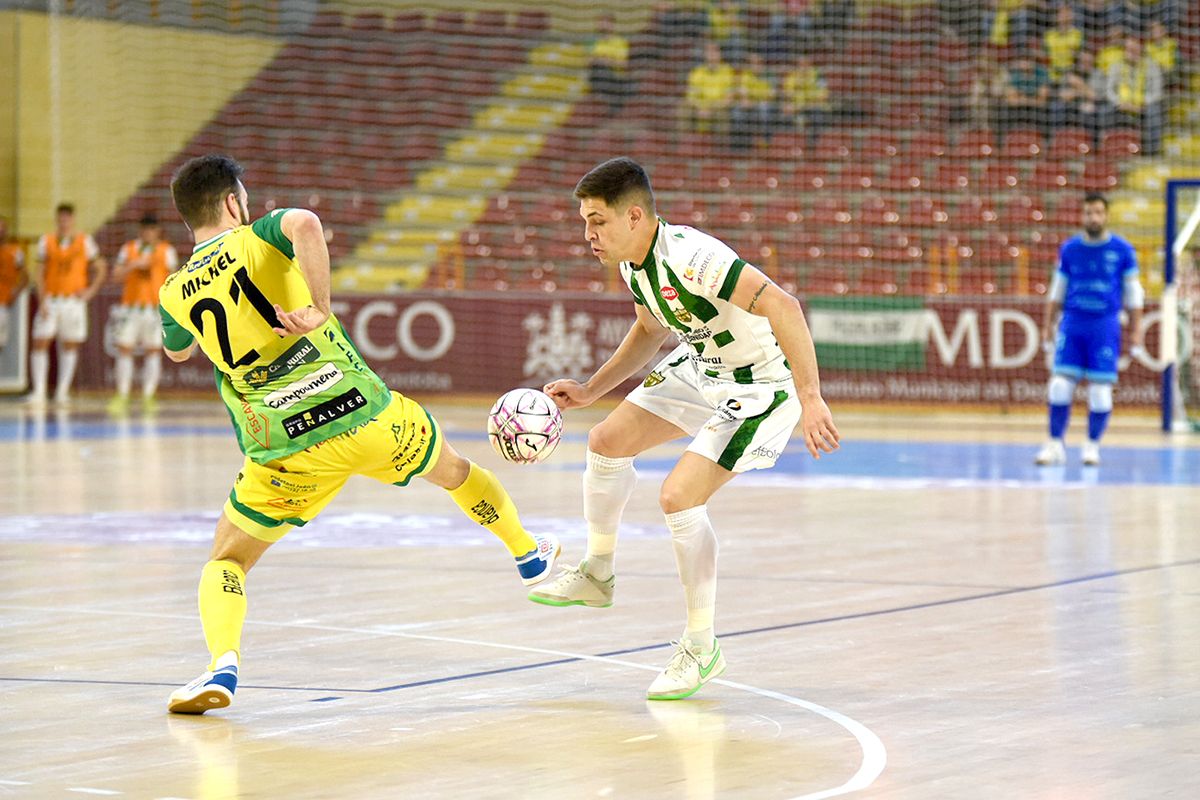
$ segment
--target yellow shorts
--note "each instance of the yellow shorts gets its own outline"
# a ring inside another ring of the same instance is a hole
[[[392,485],[405,486],[414,478],[426,474],[436,466],[441,447],[441,435],[437,422],[418,402],[392,391],[392,401],[379,415],[366,423],[294,454],[262,465],[246,459],[224,508],[225,515],[240,529],[261,541],[276,542],[295,526],[302,526],[314,518],[338,493],[351,475],[360,474]]]

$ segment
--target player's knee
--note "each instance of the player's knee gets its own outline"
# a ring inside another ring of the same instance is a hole
[[[588,438],[588,447],[593,453],[612,458],[621,457],[627,454],[620,451],[621,445],[619,434],[615,427],[606,421],[598,424],[589,431]]]
[[[1101,413],[1106,413],[1111,412],[1113,405],[1113,388],[1112,384],[1106,383],[1091,383],[1088,388],[1088,403],[1089,411]]]
[[[1060,374],[1056,374],[1051,377],[1048,386],[1048,399],[1050,404],[1057,405],[1071,405],[1075,382],[1067,376]]]
[[[686,486],[667,480],[660,489],[659,500],[660,508],[664,514],[672,514],[702,505],[704,501],[688,491]]]

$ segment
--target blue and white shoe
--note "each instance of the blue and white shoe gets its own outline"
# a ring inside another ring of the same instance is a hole
[[[524,585],[531,586],[539,583],[551,575],[556,558],[561,554],[561,547],[556,537],[552,534],[531,534],[537,544],[537,548],[521,556],[516,557],[517,568]]]
[[[208,710],[228,707],[231,703],[237,686],[238,667],[234,665],[227,665],[212,671],[206,672],[185,686],[171,693],[168,703],[168,712],[186,714],[202,714]]]

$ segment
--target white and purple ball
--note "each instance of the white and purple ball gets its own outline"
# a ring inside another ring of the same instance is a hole
[[[488,422],[488,432],[493,449],[506,461],[521,464],[531,464],[543,461],[554,451],[562,435],[562,416],[556,404],[547,394],[535,389],[523,388],[510,391],[500,397],[490,411]]]

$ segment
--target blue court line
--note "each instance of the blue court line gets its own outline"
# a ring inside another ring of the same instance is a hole
[[[1148,572],[1200,565],[1200,558],[1091,574],[1042,584],[1014,587],[1001,590],[896,607],[755,628],[721,634],[719,640],[852,620],[863,619],[1039,591]],[[572,657],[544,661],[510,667],[447,676],[369,689],[256,685],[246,685],[240,688],[314,692],[367,693],[381,693],[461,681],[481,677],[513,673],[546,667],[582,662],[586,659]],[[87,684],[142,686],[178,686],[174,683],[47,678],[5,677],[0,675],[0,681],[38,683]],[[596,657],[605,658],[649,651],[668,647],[669,643],[659,643],[598,653]]]

